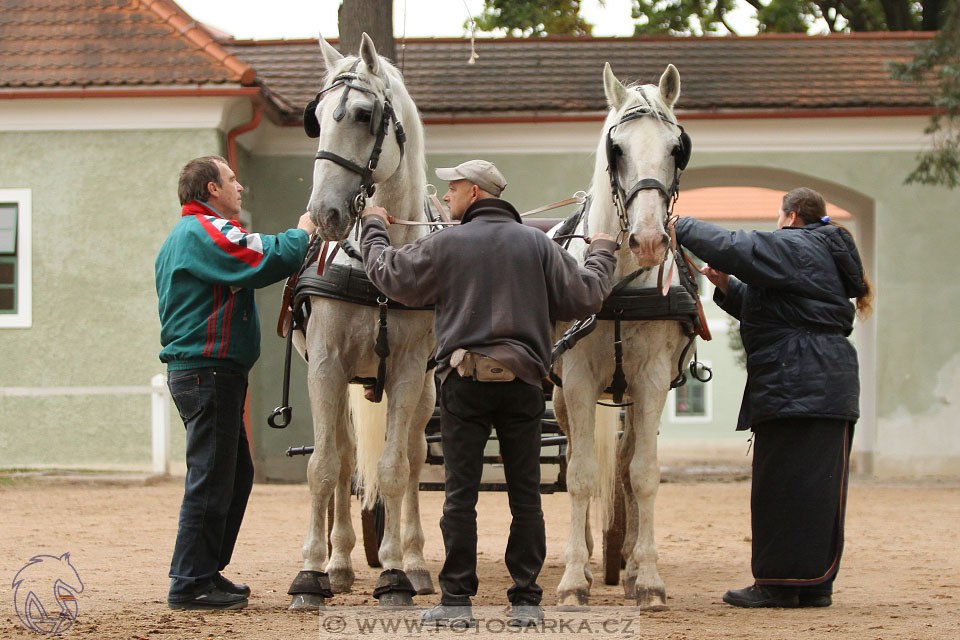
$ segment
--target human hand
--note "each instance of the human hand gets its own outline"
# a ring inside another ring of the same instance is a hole
[[[376,216],[381,218],[388,229],[392,219],[385,208],[378,206],[368,206],[361,213],[361,217],[372,216]]]
[[[713,268],[706,264],[702,271],[703,275],[712,283],[725,294],[728,292],[729,286],[729,275]]]
[[[612,242],[616,242],[614,238],[606,233],[596,233],[588,239],[588,244],[596,240],[608,240]]]
[[[299,219],[297,228],[303,230],[308,233],[309,236],[312,236],[316,230],[316,226],[313,222],[310,216],[310,212],[305,212]]]

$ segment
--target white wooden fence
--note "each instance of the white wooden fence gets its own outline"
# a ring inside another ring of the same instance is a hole
[[[166,383],[166,377],[162,374],[157,374],[151,380],[150,385],[140,386],[54,387],[0,387],[0,397],[34,397],[147,395],[151,395],[152,469],[154,473],[167,475],[170,471],[170,458],[171,440],[169,392]]]

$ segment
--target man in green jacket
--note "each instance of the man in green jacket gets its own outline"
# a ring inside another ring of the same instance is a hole
[[[220,573],[230,561],[253,481],[253,465],[243,421],[248,372],[260,354],[260,328],[253,290],[286,278],[300,267],[315,228],[306,212],[300,218],[298,227],[274,236],[246,232],[237,224],[243,188],[223,157],[209,156],[191,160],[180,173],[178,192],[183,214],[162,246],[155,265],[161,327],[161,361],[168,365],[168,386],[187,431],[186,451],[187,473],[175,547],[171,564],[168,604],[172,609],[243,609],[251,589],[226,579]]]

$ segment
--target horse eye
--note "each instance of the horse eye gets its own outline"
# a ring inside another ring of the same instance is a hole
[[[368,109],[358,109],[355,115],[355,120],[360,123],[369,123],[371,119],[372,115],[372,110]]]

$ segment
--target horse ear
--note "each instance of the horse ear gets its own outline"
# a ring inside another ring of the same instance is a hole
[[[667,105],[672,108],[679,96],[680,92],[680,76],[678,71],[673,64],[669,64],[659,80],[659,89],[661,97]]]
[[[336,63],[343,59],[343,55],[325,40],[321,34],[319,37],[319,45],[321,49],[325,68],[328,70],[332,70]]]
[[[360,56],[364,63],[372,75],[379,75],[380,70],[379,57],[374,44],[372,40],[366,32],[363,32],[361,37]]]
[[[628,95],[628,91],[625,86],[616,78],[608,61],[604,66],[603,77],[605,94],[609,105],[612,109],[617,110],[623,105],[626,100]]]

